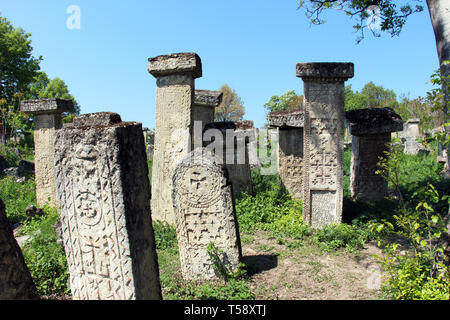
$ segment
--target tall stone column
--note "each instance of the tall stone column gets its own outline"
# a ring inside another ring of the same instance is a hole
[[[352,77],[354,73],[354,63],[297,63],[296,68],[296,77],[301,77],[304,83],[304,97],[305,119],[304,142],[303,198],[303,209],[304,221],[317,228],[335,223],[339,223],[342,219],[343,185],[343,150],[344,128],[344,81]]]
[[[391,140],[391,132],[394,132],[403,130],[403,122],[400,116],[394,112],[391,108],[366,108],[368,109],[352,110],[345,113],[346,120],[348,124],[349,131],[352,136],[352,149],[351,168],[350,185],[352,197],[363,200],[373,202],[383,200],[388,192],[388,183],[383,177],[375,173],[379,168],[377,165],[381,157],[386,158],[385,152],[389,150],[387,145]]]
[[[290,111],[281,111],[268,113],[268,122],[269,126],[277,128],[279,136],[278,149],[278,173],[282,184],[286,191],[295,199],[303,199],[303,143],[304,117],[304,110],[294,110]]]
[[[202,76],[202,67],[200,57],[194,53],[180,53],[159,56],[149,59],[148,70],[157,80],[156,103],[155,142],[154,148],[152,178],[152,196],[151,203],[153,215],[153,219],[165,221],[171,224],[175,224],[175,215],[172,203],[171,193],[172,189],[172,178],[175,167],[189,152],[194,121],[192,108],[194,100],[194,80]]]
[[[145,152],[145,147],[141,124],[134,122],[122,122],[118,113],[100,113],[86,114],[74,119],[73,124],[56,132],[55,153],[56,180],[61,208],[61,219],[65,251],[68,264],[70,287],[74,300],[136,300],[161,299],[158,264],[150,208],[150,189]]]
[[[40,99],[38,100],[30,100],[22,101],[20,107],[21,111],[25,113],[34,115],[34,121],[35,129],[34,133],[35,159],[35,170],[36,198],[38,206],[42,206],[48,202],[51,206],[55,207],[59,206],[54,175],[54,147],[55,131],[62,128],[62,118],[61,113],[66,112],[73,111],[73,103],[71,100],[53,99]]]

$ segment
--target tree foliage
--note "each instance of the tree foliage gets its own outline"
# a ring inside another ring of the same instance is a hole
[[[369,29],[375,37],[379,37],[380,35],[377,30],[387,32],[394,36],[399,35],[408,17],[415,13],[423,11],[424,7],[420,4],[422,0],[401,1],[380,0],[300,0],[298,9],[305,9],[306,16],[312,24],[319,25],[327,22],[321,18],[325,10],[330,9],[338,10],[344,12],[349,17],[356,18],[356,22],[353,27],[360,34],[357,40],[358,44],[364,37],[364,30]],[[377,23],[372,20],[374,17],[378,20],[377,27],[371,27],[371,23]]]
[[[389,89],[385,89],[384,87],[376,85],[371,81],[362,88],[361,92],[351,90],[351,85],[347,85],[345,88],[345,111],[351,110],[367,108],[384,107],[388,107],[395,108],[398,104],[395,92]]]
[[[0,143],[6,143],[8,138],[16,136],[19,131],[30,130],[32,126],[28,116],[19,111],[19,107],[20,101],[24,99],[54,98],[69,99],[74,100],[74,113],[79,115],[80,109],[78,104],[70,93],[64,81],[59,78],[49,79],[45,72],[40,72],[40,64],[42,57],[35,58],[32,54],[33,49],[31,45],[31,34],[26,32],[21,28],[14,28],[6,18],[0,16]]]
[[[75,99],[71,94],[67,86],[63,80],[57,77],[51,80],[45,72],[39,72],[37,76],[35,77],[33,82],[29,86],[29,90],[26,95],[26,99],[33,99],[52,98],[67,99],[72,100],[74,104],[74,111],[73,113],[78,115],[80,112],[80,107]]]
[[[215,109],[215,121],[237,121],[242,120],[245,113],[243,102],[234,89],[231,88],[226,84],[219,89],[223,94],[222,101],[220,105]]]
[[[297,95],[294,90],[290,90],[280,96],[276,95],[272,96],[268,102],[264,104],[264,108],[269,112],[279,111],[286,110],[291,110],[301,108],[303,103],[303,95]]]
[[[31,34],[27,33],[21,28],[14,28],[8,20],[0,16],[0,98],[5,99],[8,104],[14,103],[14,95],[19,92],[24,93],[27,89],[28,85],[32,82],[40,68],[39,64],[43,57],[34,58],[32,55],[32,48],[30,39]]]

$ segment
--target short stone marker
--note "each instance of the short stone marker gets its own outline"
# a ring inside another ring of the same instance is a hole
[[[25,263],[21,249],[17,243],[7,219],[4,202],[0,198],[0,300],[19,300],[38,299],[39,297],[30,273]]]
[[[269,113],[268,118],[268,122],[269,126],[277,128],[279,137],[278,148],[278,173],[283,187],[296,199],[303,199],[303,143],[304,113],[304,109],[297,110],[278,111]]]
[[[35,128],[34,130],[35,164],[36,201],[38,206],[44,206],[48,201],[51,206],[56,207],[60,204],[58,204],[54,174],[54,139],[55,131],[62,128],[62,113],[71,111],[73,108],[73,101],[60,99],[40,99],[38,100],[29,100],[21,101],[20,110],[25,113],[34,115],[34,122]]]
[[[304,83],[304,100],[305,116],[304,139],[303,194],[303,209],[304,221],[308,223],[314,228],[341,222],[342,216],[343,194],[343,149],[344,127],[344,81],[354,76],[354,63],[297,63],[296,68],[296,77],[301,77]]]
[[[176,226],[182,273],[184,279],[210,279],[216,276],[214,270],[212,261],[207,251],[208,245],[212,242],[217,249],[223,251],[220,257],[223,264],[233,271],[237,268],[242,256],[238,228],[231,187],[227,177],[227,171],[224,165],[219,164],[220,159],[207,155],[205,149],[197,148],[177,166],[173,178],[173,203],[176,214]]]
[[[195,90],[194,102],[193,113],[193,121],[201,121],[202,125],[201,132],[203,132],[204,127],[206,124],[214,122],[215,107],[217,107],[222,102],[223,93],[219,91],[205,90]]]
[[[419,128],[420,119],[408,119],[403,126],[403,131],[399,132],[398,135],[401,139],[404,146],[404,153],[414,155],[418,154],[422,152],[428,153],[429,152],[421,143],[416,140],[421,136]]]
[[[121,122],[120,115],[113,113],[92,113],[74,118],[73,125],[57,131],[56,135],[55,154],[56,179],[61,210],[61,217],[64,245],[69,268],[70,283],[73,299],[80,300],[118,300],[141,299],[161,299],[158,267],[150,208],[150,190],[142,125],[135,122]]]
[[[381,175],[377,175],[376,172],[379,168],[377,165],[381,157],[386,158],[385,152],[389,150],[387,145],[391,140],[391,132],[401,131],[403,128],[403,122],[400,116],[394,112],[391,108],[365,108],[367,109],[352,110],[345,113],[346,120],[348,124],[349,131],[352,136],[352,152],[351,165],[350,186],[352,197],[363,200],[373,202],[383,200],[388,192],[388,183]]]
[[[174,224],[175,220],[171,196],[173,171],[177,163],[188,155],[192,131],[194,123],[192,115],[192,110],[194,98],[194,80],[202,76],[202,67],[200,57],[194,53],[179,53],[159,56],[149,59],[148,72],[157,78],[156,105],[155,139],[152,174],[152,193],[151,206],[154,220],[159,220]]]
[[[222,152],[214,154],[220,158],[226,167],[228,172],[228,176],[231,183],[234,197],[239,197],[245,191],[252,192],[252,187],[250,165],[251,154],[256,152],[256,146],[249,144],[255,141],[256,137],[253,128],[253,122],[246,120],[233,122],[229,121],[213,122],[206,125],[204,130],[207,134],[213,130],[215,139],[213,143],[218,147],[216,151]],[[209,149],[209,143],[204,134],[204,146]],[[255,150],[250,150],[250,147],[255,148]],[[219,146],[219,141],[223,143]],[[218,134],[221,136],[216,136]]]

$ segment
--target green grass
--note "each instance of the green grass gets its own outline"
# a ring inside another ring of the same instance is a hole
[[[25,211],[28,205],[36,205],[35,183],[34,179],[30,179],[22,183],[18,183],[11,177],[4,177],[0,179],[0,197],[5,204],[8,220],[10,224],[14,224],[19,222],[23,223],[27,218]]]

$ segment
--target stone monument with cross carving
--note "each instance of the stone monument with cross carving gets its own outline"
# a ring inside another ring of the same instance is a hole
[[[341,222],[342,216],[343,194],[343,150],[344,128],[344,82],[354,75],[354,63],[297,63],[296,68],[296,76],[302,78],[304,85],[304,98],[305,120],[304,134],[303,199],[303,209],[304,221],[308,223],[315,228],[319,228],[323,226]]]
[[[303,139],[304,117],[304,109],[289,110],[272,112],[267,116],[269,126],[277,128],[279,137],[278,148],[278,173],[282,184],[285,189],[294,199],[303,199]]]
[[[37,206],[43,206],[48,202],[51,206],[58,207],[58,203],[54,173],[54,141],[55,131],[62,128],[62,113],[72,111],[73,107],[73,101],[60,99],[39,99],[37,100],[29,100],[21,101],[20,108],[22,112],[29,114],[34,115],[34,136],[35,172],[36,196]]]
[[[72,125],[56,131],[55,150],[56,183],[61,207],[61,217],[64,246],[68,264],[70,288],[74,300],[110,300],[161,299],[158,265],[150,209],[150,189],[142,125],[135,122],[122,122],[119,114],[105,112],[82,115],[74,118]]]
[[[200,57],[194,53],[177,53],[149,58],[148,71],[157,79],[156,100],[156,110],[154,146],[152,176],[152,194],[151,205],[154,220],[159,220],[174,224],[175,220],[171,196],[173,171],[177,163],[183,159],[189,153],[194,122],[192,109],[194,100],[195,79],[202,76],[202,67]]]
[[[218,251],[220,261],[229,271],[233,271],[237,268],[242,256],[237,221],[231,187],[225,166],[221,164],[221,159],[208,155],[204,148],[197,148],[176,167],[173,177],[173,203],[176,214],[176,227],[182,274],[185,279],[210,279],[216,277],[212,259],[207,249],[212,242]]]

